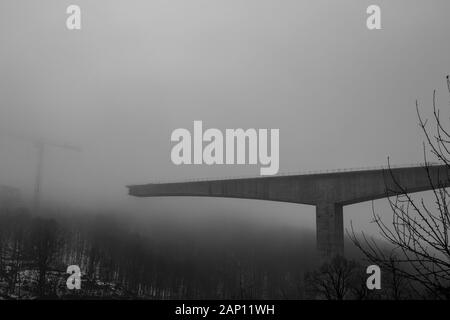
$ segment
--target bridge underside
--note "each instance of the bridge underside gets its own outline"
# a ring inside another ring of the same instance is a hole
[[[404,168],[341,172],[290,176],[259,177],[255,178],[169,183],[139,185],[129,186],[129,194],[138,197],[185,196],[198,196],[240,198],[278,201],[314,205],[316,209],[316,222],[317,248],[321,256],[326,257],[344,253],[344,239],[343,206],[382,198],[406,192],[411,193],[450,186],[450,170],[445,166],[432,166],[427,168],[421,167],[408,167]]]

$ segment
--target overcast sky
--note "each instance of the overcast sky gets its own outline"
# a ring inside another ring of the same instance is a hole
[[[50,148],[45,155],[43,196],[86,206],[121,206],[137,210],[184,211],[206,216],[211,210],[222,211],[230,210],[275,221],[295,221],[303,226],[314,227],[314,207],[246,200],[218,199],[136,199],[128,197],[125,185],[164,180],[222,176],[259,175],[259,166],[174,166],[170,160],[170,134],[174,129],[183,127],[192,130],[193,120],[202,120],[205,128],[280,128],[280,173],[297,171],[385,165],[388,155],[395,164],[422,162],[421,136],[417,123],[414,102],[417,97],[428,112],[433,89],[438,89],[438,98],[448,107],[444,78],[450,71],[450,2],[446,0],[424,1],[395,1],[205,0],[115,0],[29,1],[1,0],[0,5],[0,129],[77,144],[83,148],[82,153]],[[32,145],[2,136],[0,140],[0,184],[16,186],[25,194],[31,193],[36,169],[36,152]],[[81,6],[82,31],[70,31],[65,28],[66,8],[70,3]],[[382,30],[369,31],[366,27],[366,7],[377,3],[381,8]],[[364,223],[370,219],[370,206],[366,203],[344,209],[346,225],[352,218]]]

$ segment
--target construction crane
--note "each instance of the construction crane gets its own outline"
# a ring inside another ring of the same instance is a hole
[[[6,131],[0,131],[0,136],[7,136],[7,137],[32,143],[36,147],[37,153],[37,169],[34,188],[34,193],[33,208],[35,212],[39,212],[40,208],[41,196],[41,190],[43,169],[44,155],[46,147],[52,147],[65,149],[78,152],[81,152],[81,148],[77,146],[52,140],[36,137],[29,135],[22,134]]]

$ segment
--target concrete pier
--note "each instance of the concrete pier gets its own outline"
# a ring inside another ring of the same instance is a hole
[[[338,254],[343,255],[344,245],[343,209],[343,206],[335,203],[321,203],[316,205],[316,233],[317,249],[320,255],[326,257],[331,256],[334,254]]]

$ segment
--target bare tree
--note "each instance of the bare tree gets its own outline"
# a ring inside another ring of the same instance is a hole
[[[312,298],[324,298],[328,300],[343,300],[349,295],[354,284],[355,275],[357,274],[358,264],[353,261],[350,261],[339,255],[335,255],[332,260],[326,262],[317,270],[310,272],[305,275],[305,282],[309,292],[315,297]]]
[[[450,164],[450,128],[443,121],[442,113],[437,106],[436,99],[436,89],[433,93],[432,106],[433,114],[431,123],[423,118],[419,110],[419,104],[416,100],[416,109],[420,127],[424,133],[425,139],[423,150],[425,162],[423,168],[427,174],[434,201],[430,204],[422,198],[413,197],[396,179],[389,165],[389,175],[394,182],[396,190],[387,188],[387,194],[396,196],[387,197],[392,213],[392,219],[389,223],[385,222],[372,206],[373,218],[384,240],[387,240],[389,248],[381,248],[378,242],[365,236],[358,237],[352,227],[350,237],[358,248],[363,252],[368,259],[392,275],[394,283],[392,290],[393,294],[397,299],[401,296],[400,285],[406,280],[413,285],[414,290],[423,297],[438,299],[450,299],[450,253],[449,238],[450,222],[449,205],[450,195],[446,187],[450,180],[449,174]],[[430,173],[431,163],[427,160],[430,153],[445,169],[439,171],[439,178]],[[450,95],[450,81],[447,75],[446,87]]]

